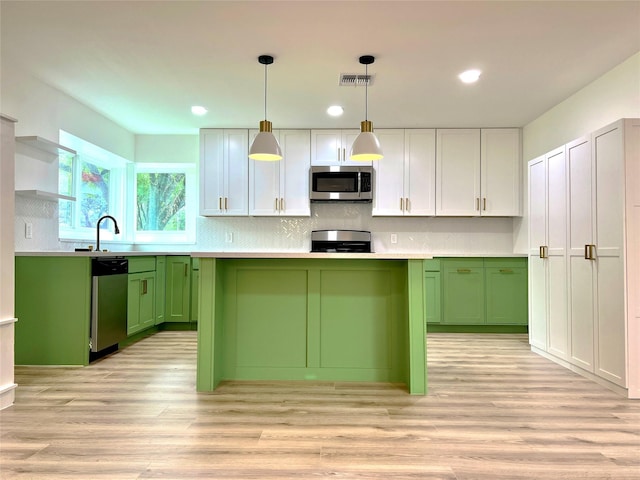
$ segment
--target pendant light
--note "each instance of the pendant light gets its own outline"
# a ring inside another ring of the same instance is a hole
[[[355,140],[352,146],[350,158],[357,161],[365,161],[378,160],[383,158],[383,154],[379,141],[373,132],[373,126],[372,122],[368,120],[368,78],[365,85],[365,120],[361,122],[361,132]],[[368,65],[373,64],[375,60],[374,56],[366,55],[359,58],[359,63],[365,65],[365,75],[368,77]]]
[[[273,64],[274,58],[269,55],[262,55],[258,57],[259,63],[265,66],[265,78],[264,83],[265,97],[265,120],[260,121],[258,134],[254,140],[249,152],[249,158],[262,161],[277,161],[283,159],[281,149],[277,141],[272,132],[272,123],[267,120],[267,65]]]

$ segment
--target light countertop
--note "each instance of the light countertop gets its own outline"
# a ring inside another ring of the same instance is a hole
[[[113,251],[106,252],[84,251],[79,252],[69,251],[29,251],[27,252],[15,252],[15,256],[53,256],[86,257],[119,257],[181,255],[203,258],[269,259],[267,258],[282,259],[288,258],[309,259],[317,258],[321,259],[334,258],[357,259],[393,259],[397,260],[410,259],[456,258],[480,258],[484,257],[527,258],[527,254],[509,253],[452,253],[400,252],[352,253],[315,253],[300,251],[253,251],[249,252],[231,251],[224,252],[214,251]]]

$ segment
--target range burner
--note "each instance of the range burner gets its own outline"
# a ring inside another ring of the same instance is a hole
[[[371,233],[367,231],[349,230],[318,230],[312,231],[311,238],[311,252],[336,253],[371,253]]]

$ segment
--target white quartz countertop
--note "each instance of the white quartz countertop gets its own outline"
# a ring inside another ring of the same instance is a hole
[[[446,258],[478,258],[487,257],[526,258],[527,254],[507,253],[451,253],[401,252],[351,253],[315,253],[299,251],[261,252],[257,251],[249,252],[229,251],[225,252],[213,251],[188,251],[184,252],[172,251],[111,251],[107,252],[83,251],[78,252],[70,251],[30,251],[26,252],[15,252],[15,256],[58,256],[81,257],[119,257],[179,255],[191,256],[198,258],[230,258],[265,259],[272,258],[325,259],[329,258],[344,259],[388,259],[392,260]]]

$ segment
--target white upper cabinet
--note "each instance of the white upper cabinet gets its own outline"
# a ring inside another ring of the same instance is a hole
[[[521,216],[521,134],[519,128],[493,128],[491,129],[482,129],[480,142],[481,148],[481,164],[480,168],[481,180],[480,188],[482,208],[481,216]]]
[[[411,129],[403,130],[381,129],[376,132],[383,148],[384,158],[374,163],[374,202],[371,215],[386,216],[433,216],[435,212],[435,129]]]
[[[200,129],[200,215],[207,216],[218,216],[223,215],[244,216],[248,215],[248,129]]]
[[[274,135],[278,139],[284,158],[280,161],[269,162],[249,160],[249,214],[256,216],[310,216],[309,185],[310,153],[310,130],[275,130]],[[250,142],[257,135],[258,130],[250,132]]]
[[[436,143],[436,215],[445,216],[473,216],[480,215],[480,129],[438,129]]]
[[[436,215],[447,216],[521,216],[520,198],[521,164],[521,149],[520,130],[516,128],[498,128],[494,129],[438,129],[436,144]]]
[[[316,166],[325,166],[350,165],[352,166],[367,165],[371,166],[373,162],[351,161],[349,157],[352,144],[360,133],[358,129],[340,130],[328,130],[320,129],[318,130],[311,130],[311,165]],[[385,145],[381,142],[383,152],[386,157]]]

